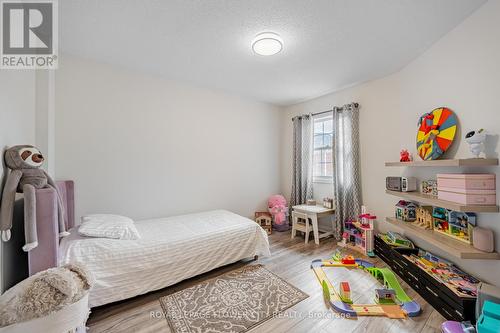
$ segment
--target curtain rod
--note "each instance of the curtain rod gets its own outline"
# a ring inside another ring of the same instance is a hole
[[[308,116],[308,115],[315,116],[331,112],[333,112],[333,109],[328,110],[315,113],[309,114],[304,114],[293,117],[292,120],[297,117]],[[359,105],[358,103],[350,103],[352,104],[356,107],[360,106]],[[337,107],[337,110],[338,108],[341,112],[344,108],[345,107]]]

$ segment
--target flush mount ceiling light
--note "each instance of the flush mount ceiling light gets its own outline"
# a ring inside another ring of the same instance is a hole
[[[265,32],[257,35],[252,42],[252,48],[255,53],[259,55],[268,56],[276,54],[280,52],[283,48],[283,40],[278,34],[270,32]]]

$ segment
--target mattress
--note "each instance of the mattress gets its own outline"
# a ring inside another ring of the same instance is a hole
[[[125,299],[169,286],[186,279],[234,262],[257,255],[270,256],[267,233],[257,224],[251,220],[225,210],[217,210],[208,212],[148,220],[136,221],[135,225],[141,236],[140,240],[123,240],[83,237],[75,230],[61,241],[59,260],[60,264],[79,262],[85,264],[93,275],[95,282],[89,297],[90,306],[93,307]]]

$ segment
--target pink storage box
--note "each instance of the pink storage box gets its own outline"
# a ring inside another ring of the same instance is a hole
[[[454,202],[467,205],[496,205],[496,190],[476,190],[474,189],[470,190],[446,187],[438,187],[438,199]]]
[[[438,174],[437,177],[438,189],[439,187],[446,188],[454,188],[470,190],[496,190],[496,179],[495,174]]]

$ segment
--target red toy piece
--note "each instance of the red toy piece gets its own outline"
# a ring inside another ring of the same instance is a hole
[[[355,260],[353,256],[349,255],[347,256],[346,256],[341,259],[341,263],[344,264],[355,264]]]
[[[349,283],[344,281],[340,283],[339,293],[342,301],[348,303],[352,303],[351,296],[351,292]]]
[[[361,220],[361,227],[366,228],[364,229],[371,227],[373,223],[374,222],[370,222],[370,220],[375,220],[377,217],[368,213],[363,214],[359,215],[359,217]]]
[[[404,149],[400,151],[400,162],[411,162],[411,156],[408,150]]]

